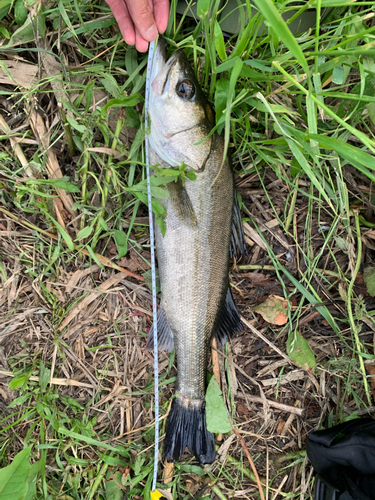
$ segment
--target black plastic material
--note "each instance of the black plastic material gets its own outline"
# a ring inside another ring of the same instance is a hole
[[[375,421],[370,418],[364,418],[349,421],[327,429],[310,434],[307,443],[307,454],[317,474],[317,486],[315,494],[315,500],[375,500]]]
[[[339,500],[339,490],[326,481],[326,480],[317,474],[315,482],[315,489],[314,500]]]

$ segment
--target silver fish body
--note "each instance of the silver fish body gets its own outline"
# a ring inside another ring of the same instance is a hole
[[[196,179],[167,184],[170,195],[164,202],[166,210],[166,231],[164,236],[156,227],[156,245],[161,287],[161,305],[158,320],[158,327],[162,347],[169,348],[174,344],[176,351],[178,371],[175,393],[164,448],[164,454],[167,460],[177,460],[187,447],[202,463],[213,462],[215,455],[214,435],[206,430],[205,411],[205,396],[207,363],[209,344],[216,331],[221,329],[224,340],[241,329],[241,324],[228,288],[229,256],[233,215],[234,181],[231,167],[227,157],[223,163],[224,145],[223,138],[217,134],[205,139],[214,124],[213,114],[209,104],[199,86],[183,52],[177,52],[166,62],[164,45],[159,45],[155,55],[149,111],[151,122],[150,143],[152,149],[150,155],[151,164],[159,164],[163,167],[178,166],[183,162],[196,173]]]

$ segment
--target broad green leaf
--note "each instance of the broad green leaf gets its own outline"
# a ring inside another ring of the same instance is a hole
[[[344,83],[344,67],[341,65],[339,65],[335,67],[332,74],[332,81],[336,84],[340,85]]]
[[[151,177],[151,193],[153,197],[161,199],[169,197],[168,191],[164,188],[160,187],[160,184],[164,184],[168,182],[168,178],[164,177],[162,178],[156,174],[155,176]],[[147,194],[147,182],[144,180],[130,188],[128,188],[129,191],[135,193],[139,191]],[[172,180],[174,179],[169,179]]]
[[[287,342],[287,353],[291,360],[298,366],[302,368],[307,371],[311,371],[316,364],[315,356],[307,340],[303,337],[299,331],[295,330],[289,335]]]
[[[194,474],[198,476],[202,476],[205,475],[205,472],[203,468],[199,466],[188,464],[181,464],[180,467],[181,470],[190,474]]]
[[[194,181],[197,179],[197,176],[194,170],[190,170],[186,172],[186,176],[189,180]]]
[[[212,377],[207,388],[206,397],[206,407],[207,427],[208,431],[215,433],[227,433],[232,430],[232,426],[229,420],[227,410],[222,395],[222,393],[214,377]]]
[[[210,7],[211,0],[198,0],[197,5],[197,13],[200,18],[202,18],[204,17],[208,14]]]
[[[119,256],[119,258],[125,256],[128,250],[128,238],[126,234],[122,231],[118,230],[115,230],[113,234]]]
[[[105,483],[106,497],[107,498],[113,500],[123,500],[124,498],[124,489],[122,486],[122,474],[119,472],[114,472],[116,473],[112,474],[113,480],[109,481]]]
[[[109,100],[107,104],[103,107],[102,112],[103,115],[106,115],[107,110],[112,107],[126,107],[128,106],[133,107],[140,102],[141,102],[142,98],[140,94],[136,94],[134,95],[128,96],[124,96],[114,99]]]
[[[121,92],[119,88],[118,84],[116,80],[112,75],[108,73],[104,73],[100,81],[104,87],[105,89],[112,97],[121,99]]]
[[[42,7],[37,17],[32,18],[29,14],[23,25],[18,28],[13,34],[6,47],[12,47],[16,45],[26,43],[34,40],[34,33],[33,22],[35,28],[38,21],[39,35],[44,38],[46,34],[46,27],[45,25],[44,16],[42,12],[43,8]]]
[[[77,186],[63,179],[51,179],[47,181],[46,180],[46,184],[50,184],[54,186],[55,187],[62,189],[68,192],[80,192],[80,188]]]
[[[8,13],[10,9],[11,3],[12,5],[12,0],[0,0],[0,20],[2,20]]]
[[[14,18],[16,23],[20,26],[22,26],[26,20],[28,15],[28,10],[25,6],[23,0],[16,0],[15,4],[14,5]]]
[[[106,222],[101,215],[100,217],[99,215],[98,220],[102,228],[106,231],[110,230],[109,229],[109,228]]]
[[[248,78],[253,82],[263,82],[270,81],[270,77],[252,69],[248,66],[244,65],[241,71],[240,76],[243,77]]]
[[[27,479],[27,489],[25,495],[22,500],[33,500],[35,499],[36,491],[36,483],[37,479],[41,466],[41,462],[39,461],[34,463],[33,463],[30,468],[30,472]]]
[[[151,183],[151,191],[152,197],[154,197],[160,199],[168,198],[169,196],[169,194],[167,190],[158,186],[153,186]]]
[[[140,474],[141,472],[142,466],[145,461],[146,457],[144,455],[140,454],[139,454],[134,465],[134,473],[136,476]]]
[[[40,361],[40,376],[39,381],[42,393],[43,392],[45,392],[49,383],[51,374],[51,370],[45,367],[43,361]]]
[[[347,255],[348,255],[350,246],[348,240],[345,238],[338,236],[335,235],[334,238],[335,241],[340,250],[342,251]]]
[[[369,294],[373,297],[375,296],[375,267],[371,267],[369,266],[365,268],[363,275],[363,279],[366,285],[367,290]]]
[[[24,500],[28,491],[28,479],[31,467],[29,461],[32,445],[18,453],[10,465],[0,470],[0,500]]]
[[[138,56],[135,47],[130,47],[126,49],[125,58],[125,67],[128,74],[130,75],[136,72],[138,68]]]
[[[140,120],[138,114],[133,107],[128,106],[126,109],[125,118],[125,123],[127,127],[139,129],[140,125]]]
[[[309,71],[307,62],[300,46],[280,14],[272,0],[253,0],[259,10],[263,15],[277,35],[289,49],[303,69],[307,75]]]
[[[166,215],[166,211],[164,207],[156,200],[152,198],[152,207],[153,211],[157,216],[160,215],[164,216]],[[140,201],[146,205],[148,205],[148,198],[146,193],[144,192],[139,191],[135,191],[134,194]]]
[[[86,128],[84,125],[80,125],[75,119],[68,115],[66,116],[67,120],[72,127],[80,133],[82,133],[86,132]]]
[[[229,89],[229,80],[225,78],[221,78],[216,82],[215,95],[214,100],[215,98],[215,102],[216,124],[219,120],[223,115],[223,113],[226,107],[227,101],[227,97]],[[218,128],[217,132],[220,134],[225,126],[223,122]]]
[[[219,56],[223,62],[226,58],[225,45],[223,34],[220,26],[217,20],[215,22],[214,30],[215,44],[216,50]]]
[[[164,215],[156,215],[156,221],[159,228],[161,232],[163,237],[165,236],[166,232],[166,224]]]
[[[23,395],[13,400],[8,406],[8,408],[14,408],[20,405],[23,405],[26,401],[32,397],[31,393],[24,393]],[[10,382],[9,387],[11,390],[12,388],[11,383]]]
[[[93,226],[86,226],[78,232],[77,237],[75,241],[78,241],[82,239],[88,238],[91,234],[93,230]]]
[[[229,71],[235,65],[237,58],[238,57],[234,57],[217,66],[216,71],[216,73],[220,73],[222,72]]]
[[[8,30],[2,25],[0,25],[0,38],[6,38],[8,41],[11,37],[11,36]]]
[[[275,69],[271,67],[269,62],[265,61],[260,61],[255,59],[252,59],[244,61],[245,64],[251,67],[253,67],[262,71],[267,72],[274,73]]]
[[[28,373],[26,373],[13,378],[10,382],[9,384],[9,388],[13,390],[20,388],[23,384],[29,380],[30,374]]]
[[[87,113],[90,108],[93,100],[94,93],[95,81],[92,81],[88,83],[85,90],[86,101],[85,110]]]

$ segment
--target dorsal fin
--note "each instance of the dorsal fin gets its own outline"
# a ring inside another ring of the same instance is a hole
[[[230,249],[230,257],[234,256],[237,260],[241,255],[247,255],[245,240],[241,215],[236,190],[234,190],[233,211],[232,226],[231,230]]]

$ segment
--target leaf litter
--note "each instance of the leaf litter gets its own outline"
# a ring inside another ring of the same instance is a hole
[[[86,491],[88,497],[122,498],[126,492],[139,499],[149,490],[153,456],[153,357],[143,349],[151,321],[151,292],[142,278],[149,268],[148,214],[142,202],[141,129],[137,138],[142,109],[140,92],[144,83],[144,60],[133,51],[100,53],[90,36],[77,34],[79,23],[60,39],[61,51],[74,70],[67,88],[59,77],[64,73],[57,57],[44,58],[39,69],[37,52],[23,53],[22,71],[15,71],[14,55],[4,52],[7,68],[0,77],[1,91],[6,95],[1,108],[1,154],[0,273],[0,372],[1,466],[7,467],[28,442],[42,443],[37,455],[34,447],[29,463],[49,466],[40,472],[36,491],[54,494]],[[374,242],[373,186],[366,169],[347,162],[360,147],[360,132],[373,133],[371,107],[346,100],[349,94],[371,93],[371,82],[359,90],[356,72],[346,75],[336,68],[334,80],[346,78],[347,94],[337,99],[330,68],[319,67],[324,95],[320,103],[338,113],[352,112],[350,123],[359,132],[330,143],[333,121],[328,115],[318,124],[322,161],[317,163],[313,142],[300,131],[314,133],[314,120],[304,121],[300,97],[290,81],[264,79],[275,73],[270,65],[252,94],[262,91],[262,99],[239,103],[230,116],[227,87],[236,98],[239,94],[225,72],[214,98],[216,107],[237,126],[234,142],[228,144],[237,174],[236,183],[241,200],[249,256],[231,265],[231,287],[246,326],[228,347],[218,349],[214,364],[221,382],[222,397],[215,391],[213,418],[221,417],[217,432],[229,432],[229,414],[255,463],[262,484],[269,476],[268,493],[309,497],[313,484],[302,481],[301,466],[307,478],[311,472],[303,454],[308,433],[325,424],[375,412],[373,407],[368,408],[349,322],[348,302],[353,303],[354,322],[366,358],[364,363],[374,390],[374,303],[373,294]],[[217,462],[206,472],[188,456],[167,473],[176,499],[190,494],[192,484],[199,485],[200,498],[256,498],[258,490],[238,439],[224,436],[224,468]],[[176,371],[173,357],[160,353],[161,428],[164,432]],[[29,106],[17,86],[32,88],[31,79],[37,75],[49,78]],[[35,37],[29,22],[12,34],[7,43],[25,47]],[[307,158],[292,169],[289,138],[290,130]],[[116,35],[113,22],[85,18],[86,23],[98,23],[97,33]],[[59,16],[69,19],[64,9],[77,14],[66,1],[49,18],[51,30]],[[261,54],[250,52],[254,68],[264,63]],[[356,259],[360,259],[361,268],[349,291]],[[359,207],[360,234],[356,234],[353,213]],[[210,81],[204,67],[197,64],[209,92]],[[214,35],[220,43],[219,58],[225,57],[216,23]],[[130,104],[132,112],[121,111],[116,100]],[[94,476],[102,478],[103,489],[95,490]],[[236,70],[246,79],[245,64],[237,63]],[[113,79],[104,77],[103,67],[112,67]],[[214,478],[218,483],[208,492],[204,487]],[[356,23],[369,23],[358,10]],[[251,123],[252,147],[246,147]],[[236,57],[247,48],[239,43]],[[273,33],[273,50],[280,47]],[[343,155],[331,153],[339,145]],[[62,101],[65,120],[56,100]],[[97,61],[83,67],[95,54]],[[103,120],[104,105],[110,117]],[[288,463],[288,469],[280,469],[279,463]],[[364,243],[360,253],[357,236]]]

